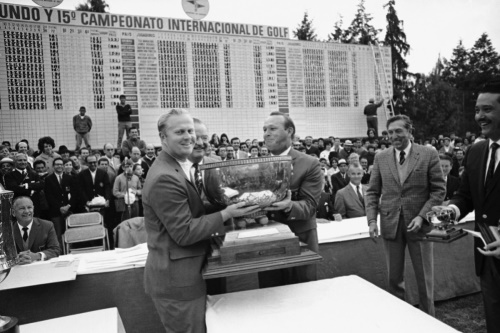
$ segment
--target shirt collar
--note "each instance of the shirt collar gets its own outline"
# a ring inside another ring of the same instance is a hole
[[[491,145],[495,142],[500,145],[500,140],[494,141],[490,139],[489,140],[489,148],[491,148]]]
[[[410,140],[408,145],[404,150],[406,159],[408,157],[412,146],[412,144]],[[396,155],[399,162],[399,156],[400,150],[399,150],[395,148]]]
[[[29,235],[33,224],[33,220],[26,226],[28,229],[28,235]],[[23,226],[21,224],[17,223],[20,231],[21,233],[21,237],[23,234]]]
[[[355,185],[351,182],[349,182],[349,183],[355,192],[357,192],[357,190],[356,185]],[[361,183],[360,185],[359,183],[360,190],[363,195],[362,187]]]
[[[27,172],[26,171],[26,169],[23,170],[16,168],[17,171],[21,173]]]
[[[280,154],[279,155],[275,155],[271,153],[269,154],[272,156],[284,156],[288,155],[292,147],[293,146],[289,146],[287,149]]]

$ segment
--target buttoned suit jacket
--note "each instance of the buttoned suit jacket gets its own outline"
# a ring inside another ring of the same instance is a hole
[[[60,252],[59,244],[53,223],[50,221],[43,220],[38,218],[34,218],[28,239],[28,249],[33,253],[44,252],[46,260],[59,256]],[[18,252],[25,251],[22,236],[18,226],[17,222],[14,222],[13,229],[16,246]]]
[[[337,192],[334,204],[334,209],[335,213],[342,215],[342,218],[350,218],[361,217],[366,215],[365,209],[364,202],[362,203],[359,198],[352,186],[348,185],[342,189]],[[367,187],[366,185],[360,185],[363,197],[366,195]]]
[[[463,164],[465,168],[461,178],[461,183],[458,191],[454,197],[450,200],[450,204],[454,204],[460,209],[460,213],[462,217],[474,210],[475,214],[475,221],[480,221],[490,226],[497,226],[500,221],[500,209],[498,208],[500,201],[500,168],[498,165],[495,171],[492,184],[487,194],[485,188],[486,169],[488,164],[489,144],[489,140],[485,140],[474,144],[468,149]],[[484,256],[477,251],[477,247],[484,247],[480,240],[475,239],[475,259],[476,273],[479,275],[482,269],[484,261]],[[493,260],[500,273],[500,260]]]
[[[80,204],[75,183],[75,179],[70,175],[63,173],[61,185],[58,181],[55,172],[46,177],[45,182],[45,193],[49,208],[49,215],[51,218],[61,216],[60,208],[69,204],[71,205],[70,211],[77,212],[81,211],[76,206]]]
[[[290,188],[292,192],[292,207],[289,213],[279,212],[274,212],[269,215],[270,219],[286,224],[290,227],[291,231],[295,233],[301,233],[312,229],[316,229],[316,210],[322,191],[322,178],[324,176],[319,163],[317,159],[295,150],[292,147],[288,155],[292,157],[292,174]]]
[[[395,154],[395,148],[391,147],[382,151],[376,155],[370,181],[365,198],[366,213],[368,221],[377,219],[377,215],[380,211],[381,236],[387,239],[395,239],[401,213],[404,218],[405,228],[416,216],[420,216],[426,221],[426,214],[434,206],[442,204],[446,192],[444,177],[440,165],[438,154],[433,148],[412,144],[409,156],[407,173],[400,182]],[[426,222],[415,236],[422,237],[424,233],[430,231],[430,226]]]
[[[346,172],[346,176],[344,179],[339,171],[337,173],[331,176],[332,190],[332,194],[335,198],[337,192],[344,187],[349,184],[350,180],[350,179]]]
[[[44,189],[44,185],[43,181],[40,181],[40,178],[36,172],[32,170],[26,169],[27,174],[24,176],[15,169],[5,175],[5,184],[7,189],[14,192],[14,197],[24,196],[31,197],[31,192],[35,190],[35,195],[39,191]],[[23,185],[28,184],[27,190]]]
[[[78,181],[80,188],[80,197],[84,204],[91,200],[95,197],[100,196],[104,197],[106,200],[110,200],[111,196],[111,187],[109,177],[106,171],[98,168],[97,167],[96,172],[95,180],[93,183],[91,174],[90,169],[86,169],[82,171],[78,174]]]
[[[202,267],[209,249],[209,240],[211,236],[224,233],[222,216],[220,212],[205,215],[205,208],[202,200],[195,186],[187,178],[178,162],[171,156],[162,150],[149,171],[143,190],[143,203],[148,247],[149,251],[144,274],[144,284],[146,292],[154,298],[164,298],[189,301],[201,297],[206,294],[206,286],[201,274]]]

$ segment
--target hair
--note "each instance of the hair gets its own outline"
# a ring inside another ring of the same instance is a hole
[[[38,144],[37,146],[39,151],[42,152],[43,152],[45,143],[46,144],[49,144],[53,147],[51,148],[55,148],[55,143],[54,139],[49,136],[44,136],[46,137],[43,137],[38,140]]]
[[[80,150],[80,156],[83,150],[87,150],[89,153],[90,155],[91,151],[90,149],[86,147],[82,147]]]
[[[331,140],[329,139],[324,139],[323,142],[324,140],[324,145],[326,148],[326,145],[330,145],[333,146],[333,144]]]
[[[227,148],[228,145],[226,144],[222,144],[218,146],[218,149],[223,148]]]
[[[223,138],[225,137],[227,142],[230,143],[229,139],[227,135],[228,134],[222,133],[220,137],[220,142],[222,142],[222,138]]]
[[[127,97],[123,94],[122,93],[119,97],[119,99],[125,98]]]
[[[61,161],[62,161],[64,165],[64,162],[62,158],[63,157],[57,157],[53,159],[52,165],[54,166],[56,161],[60,160]]]
[[[88,159],[92,157],[96,158],[96,156],[92,154],[89,154],[89,155],[85,157],[85,162],[88,163]]]
[[[272,116],[280,116],[284,117],[284,127],[286,131],[288,128],[292,128],[292,136],[291,134],[292,139],[292,141],[294,137],[296,132],[296,128],[294,123],[290,116],[288,114],[280,112],[273,112],[269,115]]]
[[[35,169],[38,164],[43,164],[44,168],[46,166],[46,162],[42,160],[36,160],[35,162],[34,160],[33,166]]]
[[[392,117],[387,120],[386,127],[388,128],[391,123],[395,122],[400,120],[404,122],[404,127],[411,133],[413,129],[413,124],[411,120],[408,116],[404,115],[397,115]]]
[[[139,167],[143,167],[139,164],[134,164],[132,168],[132,171],[135,172],[135,170]]]
[[[19,202],[21,200],[27,199],[31,201],[33,205],[33,202],[31,198],[27,196],[20,196],[15,198],[14,197],[12,204],[12,209],[14,209],[18,201]]]
[[[107,150],[106,149],[107,144],[108,145],[110,145],[114,148],[113,149],[115,148],[112,143],[108,143],[110,142],[106,143],[103,145],[103,151]]]
[[[6,146],[5,145],[11,146],[10,142],[8,141],[3,141],[2,144],[2,145]]]
[[[100,164],[100,162],[103,161],[107,162],[109,166],[109,161],[106,157],[102,157],[100,158],[99,159],[97,163],[99,166]]]
[[[16,154],[13,158],[14,161],[17,161],[18,157],[20,157],[25,156],[23,157],[27,158],[27,155],[23,153],[20,153]]]
[[[349,166],[347,172],[349,172],[353,169],[359,168],[359,169],[363,170],[363,169],[360,163],[356,162],[349,164]]]
[[[451,156],[447,154],[439,154],[439,159],[442,160],[446,160],[450,162],[450,164],[454,165],[453,164],[453,160]]]
[[[170,117],[175,116],[186,114],[189,115],[189,113],[186,109],[175,108],[170,110],[166,113],[160,116],[157,123],[157,127],[160,134],[164,132],[168,126],[168,121]]]
[[[240,149],[241,149],[243,145],[247,146],[248,149],[248,144],[244,141],[242,142],[240,142]]]
[[[237,137],[232,137],[234,138],[231,138],[230,142],[232,145],[234,140],[235,142],[237,140],[241,142],[241,140]]]
[[[253,151],[251,150],[253,149],[257,149],[258,152],[260,152],[260,150],[258,146],[253,145],[249,148],[249,152]]]
[[[479,94],[485,93],[500,94],[500,77],[496,77],[485,83],[479,88],[478,93]],[[500,95],[497,99],[498,102],[500,102]]]
[[[16,142],[15,149],[17,152],[19,149],[19,144],[22,143],[26,143],[27,147],[27,151],[28,150],[30,149],[29,144],[28,144],[24,141],[19,141],[17,144]]]
[[[73,160],[69,159],[63,159],[63,163],[64,165],[68,163],[71,163],[73,168],[74,168],[75,164]]]

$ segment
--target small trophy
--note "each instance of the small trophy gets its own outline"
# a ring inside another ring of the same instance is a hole
[[[449,210],[443,209],[438,213],[431,211],[426,214],[427,219],[433,228],[430,232],[426,233],[425,240],[433,242],[438,242],[449,243],[454,241],[460,238],[465,236],[467,233],[460,228],[455,227],[458,223],[454,220],[453,212]]]

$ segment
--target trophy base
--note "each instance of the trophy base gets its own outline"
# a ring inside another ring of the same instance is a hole
[[[435,242],[446,243],[450,243],[463,237],[467,235],[467,233],[461,229],[459,229],[452,227],[453,228],[443,229],[438,229],[436,228],[426,234],[425,239],[426,241]]]
[[[0,316],[0,333],[13,333],[15,332],[18,321],[18,319],[14,317]]]

